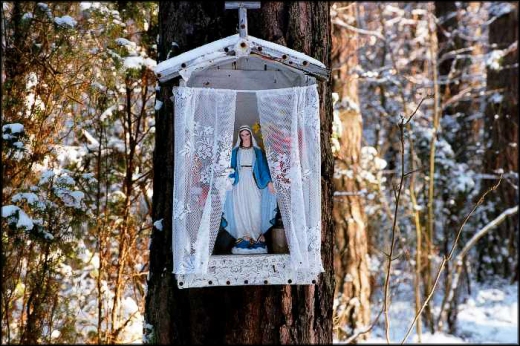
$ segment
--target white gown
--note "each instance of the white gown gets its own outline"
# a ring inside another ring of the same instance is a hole
[[[233,208],[237,234],[237,238],[249,237],[255,240],[262,234],[261,229],[261,190],[257,187],[253,173],[255,154],[253,147],[245,149],[239,147],[238,154],[238,162],[240,163],[239,172],[239,181],[232,191],[233,195]]]
[[[270,194],[268,187],[259,190],[253,171],[259,148],[253,135],[249,127],[247,130],[251,133],[252,144],[252,148],[240,148],[240,138],[237,138],[233,151],[237,147],[236,156],[236,167],[232,167],[237,171],[239,178],[237,184],[232,186],[232,190],[226,191],[226,198],[222,214],[221,227],[233,237],[236,239],[247,237],[257,240],[263,234],[269,230],[275,223],[275,217],[278,209],[277,206],[276,194]]]

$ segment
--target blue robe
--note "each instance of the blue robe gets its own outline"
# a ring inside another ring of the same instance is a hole
[[[255,154],[255,158],[253,166],[253,175],[257,186],[261,191],[261,205],[257,207],[261,208],[261,232],[264,233],[275,224],[275,219],[277,211],[277,206],[276,195],[270,193],[267,187],[268,183],[272,182],[266,157],[263,151],[259,148],[253,147]],[[237,238],[236,226],[233,214],[233,191],[227,191],[221,223],[221,227],[225,229],[232,237]],[[236,171],[228,176],[234,179],[233,186],[237,184],[240,180],[239,171],[240,162],[238,162],[238,146],[232,150],[231,161],[231,167]]]

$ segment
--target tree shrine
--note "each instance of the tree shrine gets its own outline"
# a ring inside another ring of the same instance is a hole
[[[154,70],[161,83],[179,77],[179,86],[173,88],[174,118],[174,176],[172,237],[173,269],[179,288],[234,285],[313,284],[323,268],[321,258],[321,173],[319,99],[317,81],[329,79],[329,71],[322,63],[302,53],[274,43],[247,35],[247,8],[259,8],[259,2],[226,2],[226,8],[239,8],[239,33],[202,46],[161,62]],[[237,189],[249,180],[249,187]],[[255,214],[251,225],[250,214]]]

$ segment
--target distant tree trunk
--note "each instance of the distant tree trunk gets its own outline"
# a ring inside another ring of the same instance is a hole
[[[480,91],[485,88],[485,79],[476,77],[486,75],[486,66],[480,61],[479,57],[484,55],[486,49],[483,44],[473,44],[471,54],[471,65],[469,69],[469,74],[472,78],[468,82],[469,86],[473,88],[472,106],[471,107],[473,114],[477,113],[479,114],[484,113],[486,102],[486,97],[481,95]],[[472,117],[472,120],[467,119],[464,123],[471,127],[469,134],[469,142],[477,148],[467,156],[469,166],[475,170],[482,167],[482,163],[483,155],[478,154],[482,144],[482,133],[484,121],[484,117]],[[464,24],[469,27],[475,39],[483,39],[484,34],[488,30],[483,24],[486,20],[488,16],[478,15],[483,12],[487,4],[484,2],[470,2],[467,7],[468,15],[464,17],[467,19]]]
[[[457,133],[454,140],[450,144],[456,153],[458,162],[467,162],[471,156],[470,151],[467,149],[471,143],[467,139],[473,137],[471,131],[471,122],[465,119],[470,116],[472,111],[475,110],[474,103],[471,97],[471,91],[467,88],[471,81],[466,77],[471,61],[470,56],[464,58],[462,54],[453,54],[454,51],[461,50],[470,46],[469,42],[460,36],[460,27],[461,13],[467,12],[470,4],[462,1],[458,6],[456,2],[435,2],[435,14],[439,22],[437,26],[438,54],[438,70],[439,76],[442,114],[451,116],[460,124],[461,128]]]
[[[339,94],[339,116],[341,121],[342,133],[339,139],[340,148],[335,161],[336,171],[352,170],[353,176],[343,175],[334,178],[334,189],[342,193],[334,197],[333,213],[335,229],[334,266],[336,283],[335,288],[335,297],[339,299],[340,305],[335,314],[335,319],[338,326],[338,338],[343,339],[352,336],[344,332],[344,326],[353,333],[357,328],[370,324],[370,283],[367,262],[367,253],[366,218],[363,205],[363,200],[359,193],[362,187],[357,179],[360,169],[359,161],[361,152],[362,122],[358,93],[358,85],[354,70],[358,63],[357,52],[358,35],[338,25],[333,25],[333,42],[332,61],[334,70],[333,79],[334,85],[333,90]],[[355,18],[354,3],[341,2],[336,4],[336,8],[341,9],[335,14],[337,18],[355,27]],[[366,339],[369,334],[363,334],[359,339]]]
[[[496,217],[507,208],[518,205],[518,116],[518,46],[511,47],[513,43],[518,44],[518,2],[509,2],[512,8],[511,12],[504,14],[489,25],[489,43],[492,50],[511,50],[499,61],[500,67],[492,65],[487,66],[487,88],[490,95],[485,114],[485,143],[487,147],[485,154],[483,168],[485,174],[498,175],[503,170],[504,178],[496,192],[489,196],[487,203],[491,208],[485,212],[484,222],[488,222]],[[486,236],[479,244],[479,256],[477,276],[480,281],[487,276],[489,270],[494,274],[498,274],[504,277],[518,280],[517,244],[518,240],[518,214],[504,222],[493,232]],[[496,183],[496,180],[483,179],[482,184],[483,192]],[[493,96],[494,93],[502,96],[501,100]]]
[[[464,76],[470,63],[470,58],[455,60],[455,54],[450,57],[445,56],[459,49],[467,48],[467,41],[462,39],[459,35],[459,6],[467,6],[467,2],[459,5],[455,2],[435,2],[435,15],[438,20],[437,30],[438,54],[438,68],[441,115],[451,117],[462,127],[453,137],[449,144],[457,154],[456,161],[467,162],[469,154],[468,150],[469,142],[468,138],[472,138],[470,123],[466,120],[471,114],[472,103],[470,97],[461,97],[468,92],[464,91],[467,86]],[[467,203],[467,196],[464,192],[458,194],[447,189],[441,189],[443,203],[450,206],[445,208],[447,213],[443,226],[442,253],[447,254],[451,247],[454,236],[453,230],[457,229],[461,221],[463,208]],[[456,298],[451,301],[452,306],[447,311],[447,321],[450,333],[454,333],[456,317]],[[451,283],[451,279],[449,275],[451,266],[449,261],[446,266],[444,281],[444,291],[448,293]],[[430,327],[433,321],[428,320]],[[459,97],[459,101],[452,101]],[[453,201],[449,205],[448,201]]]
[[[171,101],[171,85],[162,85],[159,98],[165,103],[156,116],[156,148],[154,154],[154,175],[153,220],[163,219],[163,231],[154,230],[150,250],[150,274],[146,299],[145,332],[152,332],[152,342],[163,344],[211,344],[332,343],[332,309],[334,285],[332,247],[333,241],[332,216],[332,185],[333,159],[330,144],[332,118],[331,83],[322,83],[319,88],[320,98],[322,177],[322,258],[325,271],[320,277],[316,285],[286,286],[247,286],[178,289],[172,270],[171,234],[172,226],[173,158],[173,107]],[[328,2],[263,2],[260,10],[248,10],[249,33],[254,36],[284,45],[303,52],[330,66],[330,19]],[[236,10],[224,11],[224,2],[161,2],[159,6],[159,29],[160,35],[159,60],[165,60],[169,51],[178,45],[180,51],[171,51],[169,57],[236,33],[238,18]]]
[[[429,178],[425,186],[427,186],[427,209],[424,244],[425,248],[422,252],[425,258],[423,272],[423,292],[424,298],[428,296],[433,287],[433,280],[432,259],[434,255],[434,244],[435,222],[434,218],[435,194],[435,156],[436,144],[440,121],[440,93],[438,80],[437,57],[438,45],[435,25],[431,16],[428,17],[428,25],[430,45],[429,49],[430,57],[431,72],[433,84],[433,97],[432,134],[429,149],[429,154],[428,158],[429,166],[427,174]],[[431,304],[427,304],[424,309],[424,320],[426,325],[432,334],[434,333],[434,327],[433,312],[431,308]],[[430,3],[430,7],[435,6],[435,4]]]

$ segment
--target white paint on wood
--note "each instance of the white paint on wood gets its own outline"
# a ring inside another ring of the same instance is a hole
[[[254,49],[255,54],[264,55],[267,57],[279,59],[282,64],[287,68],[296,68],[305,69],[312,74],[319,75],[324,73],[320,70],[326,70],[326,66],[319,61],[302,53],[280,45],[251,36],[242,38],[237,34],[215,41],[181,54],[177,56],[164,61],[157,65],[154,70],[160,81],[164,82],[173,78],[179,75],[186,81],[190,78],[193,72],[207,68],[216,64],[230,61],[234,61],[242,57],[250,55]],[[313,68],[317,71],[313,74]],[[261,47],[261,51],[257,48]]]
[[[177,284],[179,288],[221,286],[276,285],[285,285],[289,284],[298,285],[308,285],[316,283],[319,273],[306,271],[296,271],[291,268],[289,254],[257,254],[255,255],[215,255],[210,257],[207,274],[176,274]]]

